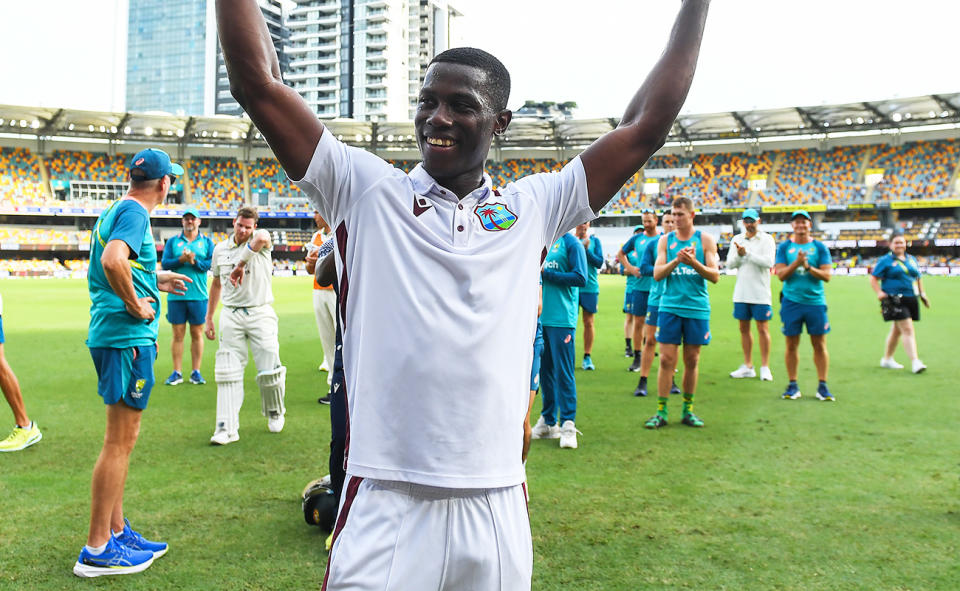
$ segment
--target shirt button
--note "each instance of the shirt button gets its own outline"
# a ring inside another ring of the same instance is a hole
[[[462,232],[464,231],[464,227],[463,225],[458,225],[457,230],[457,231]]]
[[[446,193],[446,191],[444,190],[440,190],[440,194],[443,195],[447,194]]]
[[[463,205],[462,204],[458,204],[458,209],[462,210],[463,209]]]

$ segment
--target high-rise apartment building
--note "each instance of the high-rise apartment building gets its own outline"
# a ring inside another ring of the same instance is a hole
[[[286,47],[289,41],[289,31],[284,23],[284,8],[282,0],[258,0],[259,5],[278,56],[281,72],[285,74],[289,68],[289,57],[286,52]],[[233,98],[229,89],[229,82],[220,44],[216,43],[216,79],[215,113],[241,116],[243,112],[239,105]]]
[[[177,114],[210,114],[214,108],[213,78],[215,73],[216,35],[212,0],[129,0],[126,90],[126,109],[132,111],[161,111]]]
[[[427,64],[434,54],[455,44],[455,20],[462,15],[446,0],[300,0],[288,14],[286,24],[290,32],[290,43],[287,50],[291,62],[284,79],[299,92],[318,115],[325,118],[352,118],[366,120],[406,120],[412,117],[421,80]]]

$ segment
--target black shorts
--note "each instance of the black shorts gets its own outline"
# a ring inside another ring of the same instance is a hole
[[[891,295],[881,301],[881,309],[884,321],[889,321],[904,320],[909,318],[915,321],[919,321],[919,311],[918,298],[913,296],[903,296]]]

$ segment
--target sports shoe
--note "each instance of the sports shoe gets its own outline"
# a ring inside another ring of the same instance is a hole
[[[880,362],[880,367],[888,369],[902,369],[905,367],[897,362],[892,358],[882,358]]]
[[[285,423],[285,419],[284,415],[277,411],[269,411],[268,416],[268,430],[273,433],[278,433],[282,431]]]
[[[190,384],[201,385],[206,384],[206,381],[198,370],[193,370],[190,375]]]
[[[795,384],[789,384],[787,388],[781,396],[782,399],[786,399],[793,400],[801,398],[801,393],[798,388]]]
[[[646,397],[648,394],[647,386],[646,382],[642,382],[644,383],[639,383],[633,394],[634,396],[639,397]]]
[[[321,364],[318,368],[318,371],[323,372],[329,372],[329,366],[328,362],[326,358],[325,357],[323,361]]]
[[[592,371],[596,369],[594,364],[592,361],[591,357],[588,355],[583,358],[582,364],[582,369],[586,371]]]
[[[562,448],[575,449],[578,447],[577,434],[582,434],[580,431],[576,429],[574,421],[568,420],[563,422],[560,432],[560,438],[559,447]]]
[[[912,371],[914,374],[918,374],[922,372],[928,368],[920,359],[916,359],[912,361]]]
[[[333,534],[332,531],[326,539],[324,544],[326,552],[329,553],[331,549],[333,541]]]
[[[662,427],[667,426],[667,419],[658,413],[647,420],[643,427],[650,429],[657,429]]]
[[[541,415],[532,429],[531,438],[534,439],[558,439],[561,435],[559,426],[555,425],[547,425],[543,416]]]
[[[704,426],[704,422],[698,417],[694,413],[690,412],[691,413],[684,413],[681,422],[685,425],[698,428],[702,428]]]
[[[772,373],[769,367],[762,366],[760,370],[760,381],[773,381]]]
[[[173,371],[169,377],[164,381],[165,385],[173,386],[181,384],[183,381],[183,377],[181,371]]]
[[[744,364],[743,364],[736,370],[735,370],[729,374],[731,378],[735,378],[739,379],[744,378],[752,378],[756,377],[756,373],[755,369]]]
[[[681,390],[680,389],[676,384],[674,380],[671,385],[670,394],[677,395],[681,394]]]
[[[641,369],[641,360],[638,356],[634,356],[634,359],[628,369],[631,372],[639,372]]]
[[[225,445],[239,440],[239,436],[238,433],[228,433],[227,429],[218,428],[210,439],[210,443],[216,445]]]
[[[84,545],[73,568],[73,573],[79,577],[96,577],[106,575],[118,575],[131,574],[143,571],[151,565],[156,558],[151,551],[136,550],[126,547],[112,536],[108,540],[105,550],[100,555],[95,555],[89,552]]]
[[[835,401],[835,397],[831,394],[829,390],[825,384],[820,384],[818,388],[816,395],[817,399],[823,401]]]
[[[128,519],[124,518],[124,528],[120,534],[114,534],[115,539],[123,545],[132,550],[145,551],[151,552],[154,558],[159,558],[166,554],[168,549],[168,544],[163,542],[157,542],[146,540],[142,535],[131,528]]]
[[[628,358],[633,357],[634,352],[631,346],[626,346],[625,349],[625,357]]]
[[[0,452],[12,452],[24,449],[38,442],[42,439],[42,435],[36,423],[32,421],[30,425],[26,427],[15,426],[10,435],[0,442]]]
[[[318,403],[321,404],[326,405],[330,405],[331,403],[331,397],[329,393],[322,397],[318,398]]]

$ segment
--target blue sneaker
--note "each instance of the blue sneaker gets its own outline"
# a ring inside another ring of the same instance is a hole
[[[816,396],[818,400],[825,401],[835,401],[835,398],[830,392],[826,385],[827,384],[820,384],[817,391]]]
[[[165,384],[171,386],[181,384],[183,381],[183,377],[180,371],[173,371],[170,376],[166,379]]]
[[[91,554],[84,545],[73,568],[74,575],[86,578],[108,575],[116,575],[131,574],[143,571],[151,565],[155,558],[153,552],[131,549],[119,542],[115,537],[111,536],[103,553],[96,555]]]
[[[147,540],[140,534],[131,528],[129,520],[125,518],[123,531],[115,536],[118,542],[131,549],[131,550],[151,552],[154,558],[158,558],[164,555],[168,549],[168,544],[163,542],[155,542]]]
[[[796,384],[790,383],[780,398],[784,399],[793,400],[801,398],[801,393],[798,388]]]
[[[677,395],[681,394],[681,392],[680,388],[676,385],[675,381],[671,384],[670,394]]]
[[[206,384],[206,381],[198,370],[193,370],[190,376],[190,383],[192,384],[201,385]]]
[[[582,369],[588,371],[592,371],[596,369],[592,361],[591,357],[588,355],[583,358],[582,364]]]

